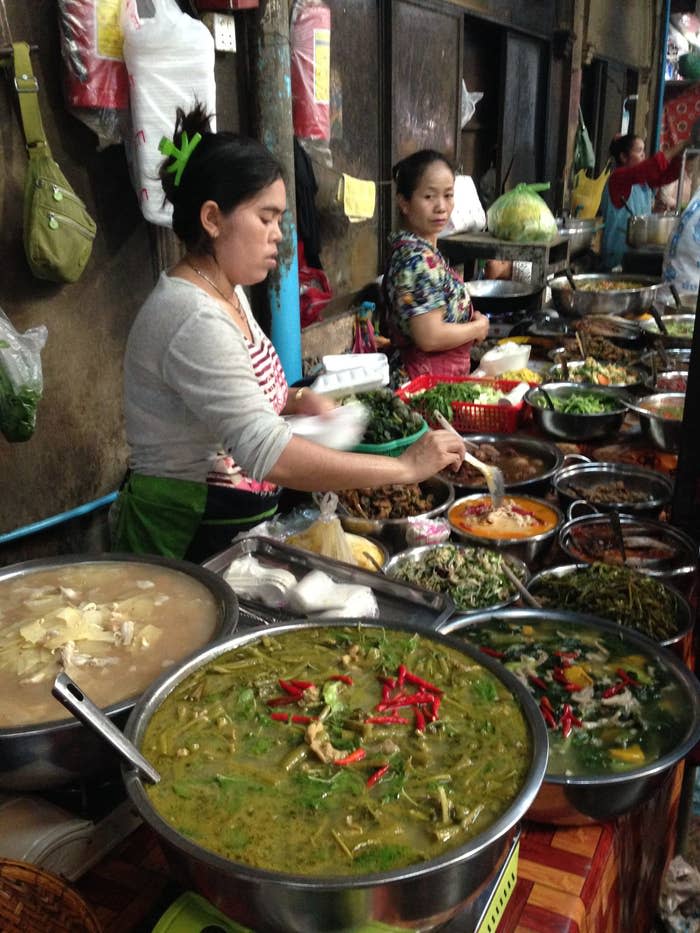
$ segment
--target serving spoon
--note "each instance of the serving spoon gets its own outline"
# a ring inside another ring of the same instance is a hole
[[[505,575],[515,587],[518,591],[524,602],[531,607],[541,609],[542,607],[541,603],[530,593],[504,558],[502,561],[502,568]]]
[[[472,465],[484,475],[491,497],[493,509],[501,508],[505,493],[505,483],[504,476],[500,468],[486,464],[465,450],[463,456],[464,461]],[[462,441],[462,437],[440,412],[435,410],[433,414],[438,423],[445,429],[453,433]]]
[[[90,700],[80,688],[64,671],[56,676],[52,689],[52,695],[77,718],[107,741],[118,754],[130,764],[138,769],[149,782],[155,784],[160,782],[160,774],[152,765],[99,708]]]

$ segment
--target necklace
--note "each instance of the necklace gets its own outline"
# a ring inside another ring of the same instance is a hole
[[[247,329],[248,322],[237,295],[234,289],[231,297],[226,296],[224,292],[218,287],[214,281],[201,270],[190,262],[188,259],[185,259],[186,264],[199,276],[211,286],[226,302],[232,306],[239,316],[240,319],[244,324]]]

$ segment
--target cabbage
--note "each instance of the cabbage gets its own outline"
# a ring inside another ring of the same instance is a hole
[[[487,214],[488,231],[496,238],[518,242],[548,242],[557,235],[557,223],[546,202],[535,192],[549,188],[549,183],[528,185],[521,182],[512,190],[500,196],[489,208]]]

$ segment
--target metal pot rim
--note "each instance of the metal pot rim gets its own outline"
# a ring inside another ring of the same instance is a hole
[[[538,451],[546,454],[554,460],[553,465],[544,472],[528,479],[505,484],[506,492],[515,491],[534,483],[540,483],[551,479],[554,474],[560,469],[564,460],[564,456],[557,445],[545,439],[500,433],[502,434],[468,434],[462,435],[473,444],[490,444],[496,446],[500,444],[509,444],[516,448],[522,448],[532,452]],[[455,489],[466,489],[473,488],[452,480],[452,484]]]
[[[574,625],[588,624],[615,634],[622,640],[632,641],[635,645],[660,658],[686,688],[693,710],[690,726],[685,737],[674,750],[647,765],[616,774],[595,776],[545,775],[543,783],[582,787],[591,786],[602,787],[621,784],[657,774],[673,766],[695,746],[700,738],[700,687],[693,672],[665,646],[636,630],[598,616],[561,610],[525,608],[507,609],[492,612],[484,611],[482,619],[470,617],[459,624],[460,618],[453,617],[440,625],[437,631],[451,633],[463,628],[485,624],[493,618],[534,621],[548,619]]]
[[[237,634],[208,646],[186,659],[149,687],[135,704],[123,732],[138,747],[152,715],[177,685],[189,675],[219,655],[255,640],[301,629],[353,626],[407,631],[435,641],[443,641],[456,650],[468,654],[504,683],[519,702],[530,731],[532,743],[532,759],[520,794],[511,805],[491,826],[463,845],[449,850],[439,857],[391,871],[371,873],[360,876],[306,876],[264,870],[226,859],[189,840],[162,819],[150,802],[136,768],[122,764],[122,775],[127,792],[143,819],[170,844],[209,866],[229,874],[300,890],[316,889],[347,890],[373,887],[418,877],[467,860],[485,849],[507,833],[523,816],[535,798],[545,773],[548,747],[546,728],[538,709],[527,689],[495,659],[483,657],[478,650],[434,630],[419,629],[408,624],[362,619],[325,619],[318,622],[304,620],[289,622]]]
[[[513,538],[496,538],[483,536],[459,529],[453,523],[449,516],[450,511],[458,505],[474,500],[488,497],[488,493],[475,493],[455,500],[448,510],[447,514],[450,525],[455,532],[468,540],[477,542],[485,546],[498,547],[503,547],[543,542],[556,534],[564,520],[564,516],[561,510],[557,505],[542,498],[520,493],[509,494],[511,498],[524,499],[545,506],[555,513],[557,517],[557,521],[551,529],[532,536]]]
[[[664,493],[642,502],[633,502],[597,503],[591,499],[592,504],[600,508],[613,509],[630,512],[642,512],[660,508],[669,501],[673,493],[673,483],[662,473],[635,464],[615,463],[607,463],[603,461],[592,461],[588,463],[577,463],[564,466],[558,470],[552,481],[554,491],[568,500],[577,499],[560,486],[579,475],[600,474],[602,479],[609,477],[621,479],[637,479],[646,481],[651,489],[654,483],[664,488]]]

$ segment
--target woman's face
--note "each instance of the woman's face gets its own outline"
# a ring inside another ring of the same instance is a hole
[[[445,226],[452,212],[454,201],[454,176],[448,165],[441,161],[435,161],[428,165],[409,199],[399,195],[397,200],[408,230],[435,244],[439,233]]]
[[[281,219],[286,206],[286,193],[283,179],[278,179],[251,199],[239,205],[229,213],[219,215],[218,235],[213,242],[214,256],[231,284],[250,285],[263,281],[277,265],[278,244],[282,240]]]
[[[626,160],[624,164],[629,167],[636,165],[643,161],[645,158],[645,141],[639,137],[636,136],[626,156]],[[623,153],[623,160],[625,157]]]

